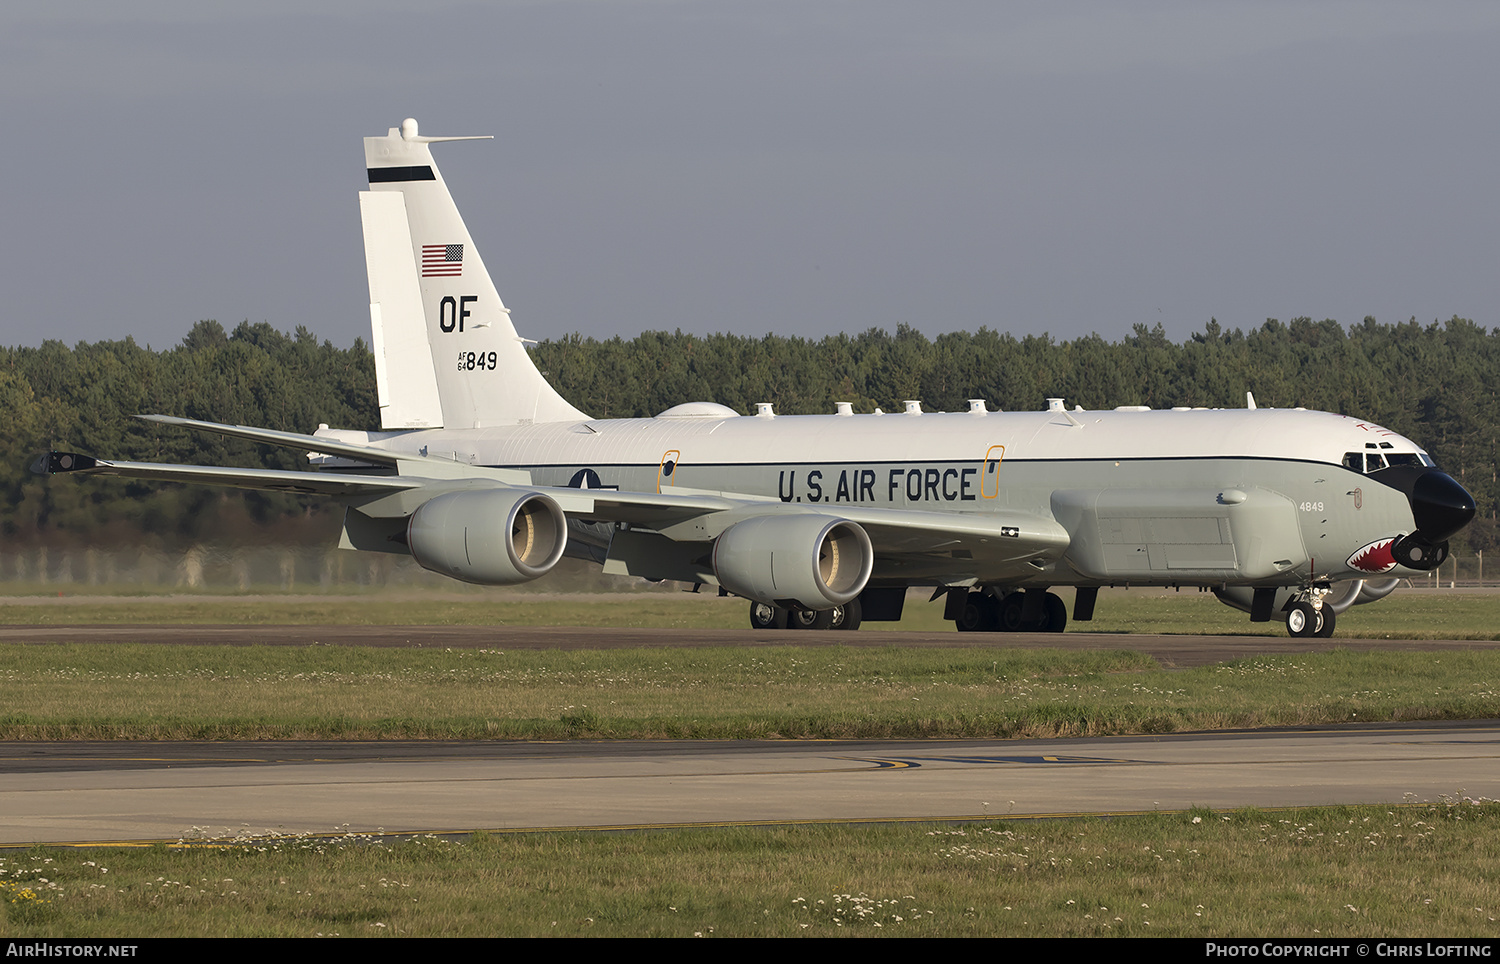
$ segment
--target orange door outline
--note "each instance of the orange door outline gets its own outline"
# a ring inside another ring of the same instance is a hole
[[[999,491],[999,469],[1004,457],[1005,445],[992,445],[987,451],[981,470],[981,497],[985,499],[992,499],[997,498]]]
[[[660,494],[663,484],[672,485],[672,479],[680,462],[681,455],[679,450],[670,450],[664,453],[659,464],[657,483],[657,492]]]

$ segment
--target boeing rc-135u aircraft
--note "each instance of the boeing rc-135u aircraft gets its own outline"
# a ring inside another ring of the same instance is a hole
[[[596,558],[610,572],[713,586],[751,601],[751,625],[855,628],[863,620],[899,618],[907,587],[932,586],[959,630],[1062,630],[1068,611],[1052,587],[1076,586],[1073,619],[1088,620],[1102,586],[1199,586],[1263,622],[1281,612],[1292,635],[1329,635],[1339,611],[1388,594],[1400,576],[1433,569],[1447,557],[1447,540],[1473,518],[1474,499],[1414,442],[1369,421],[1300,409],[1241,409],[1067,411],[1060,399],[1041,412],[991,413],[980,399],[961,413],[929,413],[911,400],[902,414],[854,414],[847,403],[829,416],[778,416],[767,403],[749,417],[710,402],[688,402],[648,419],[594,420],[560,397],[532,364],[430,153],[430,138],[411,120],[365,142],[370,191],[360,193],[382,432],[318,431],[312,436],[154,415],[142,418],[308,451],[313,470],[283,471],[125,462],[52,452],[42,469],[330,495],[347,505],[342,547],[409,554],[423,567],[469,583],[522,584],[545,573],[566,553]]]

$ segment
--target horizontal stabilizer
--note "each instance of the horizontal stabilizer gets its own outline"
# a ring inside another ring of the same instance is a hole
[[[242,438],[274,446],[343,457],[375,464],[394,466],[399,461],[421,460],[419,456],[400,454],[385,449],[343,442],[334,439],[248,426],[223,424],[163,415],[150,414],[135,416],[140,419],[161,424],[198,430],[231,437]]]

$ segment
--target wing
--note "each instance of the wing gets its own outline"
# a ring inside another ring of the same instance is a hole
[[[1010,510],[982,514],[946,513],[842,506],[839,515],[865,527],[875,552],[877,573],[883,578],[901,577],[957,586],[1031,576],[1058,561],[1071,543],[1069,533],[1052,518]]]
[[[714,540],[738,523],[770,518],[791,520],[791,524],[782,526],[783,538],[765,545],[764,550],[816,557],[819,547],[805,542],[833,521],[856,523],[869,537],[873,581],[961,586],[1030,578],[1058,561],[1070,544],[1067,531],[1052,518],[1011,511],[981,514],[945,513],[847,505],[812,506],[722,493],[686,502],[683,495],[657,496],[674,500],[665,504],[647,504],[631,493],[609,493],[615,505],[603,502],[594,509],[597,519],[630,517],[630,528],[614,532],[605,572],[718,584],[713,556]]]
[[[273,470],[106,460],[75,453],[53,452],[38,459],[31,469],[39,475],[80,474],[200,484],[337,497],[376,496],[417,488],[433,480],[388,475],[384,476],[326,472]]]
[[[328,446],[326,439],[241,427],[173,420],[199,427],[210,425],[224,434],[304,448],[312,444],[329,453],[372,462],[376,456],[405,470],[397,474],[373,474],[360,470],[296,471],[108,460],[78,453],[52,452],[37,459],[30,468],[38,475],[93,475],[319,495],[341,499],[371,518],[404,518],[435,496],[458,490],[501,489],[548,495],[571,517],[583,522],[601,522],[650,527],[668,526],[730,510],[745,502],[714,495],[637,493],[531,485],[529,472],[465,465],[438,459],[395,457],[387,451],[340,443]]]
[[[874,579],[958,586],[1030,577],[1056,563],[1069,546],[1069,534],[1053,518],[1009,510],[981,513],[946,513],[853,505],[814,506],[741,493],[669,488],[658,494],[534,485],[525,470],[490,468],[323,437],[150,414],[143,419],[352,461],[311,472],[105,460],[75,453],[54,452],[40,458],[32,469],[41,474],[83,474],[213,485],[334,497],[349,504],[353,514],[345,525],[363,526],[353,512],[372,524],[380,545],[390,552],[391,523],[409,518],[424,502],[458,490],[495,489],[545,495],[554,501],[580,534],[587,529],[605,533],[601,549],[608,545],[606,571],[664,579],[717,583],[712,555],[714,541],[732,526],[754,519],[802,517],[781,528],[790,533],[812,532],[831,520],[856,523],[868,537]],[[767,548],[781,552],[783,544],[775,541]],[[368,549],[369,539],[354,543]]]

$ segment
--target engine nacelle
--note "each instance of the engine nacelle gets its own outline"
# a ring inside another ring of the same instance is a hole
[[[712,564],[721,585],[731,593],[759,602],[811,610],[828,610],[848,603],[861,593],[873,570],[873,550],[866,532],[853,522],[821,514],[762,516],[744,520],[726,529],[715,541]]]
[[[525,582],[543,575],[560,560],[567,542],[566,516],[554,500],[539,493],[500,489],[489,489],[442,494],[421,505],[411,517],[407,529],[408,549],[421,567],[462,581],[482,585],[505,585]]]

